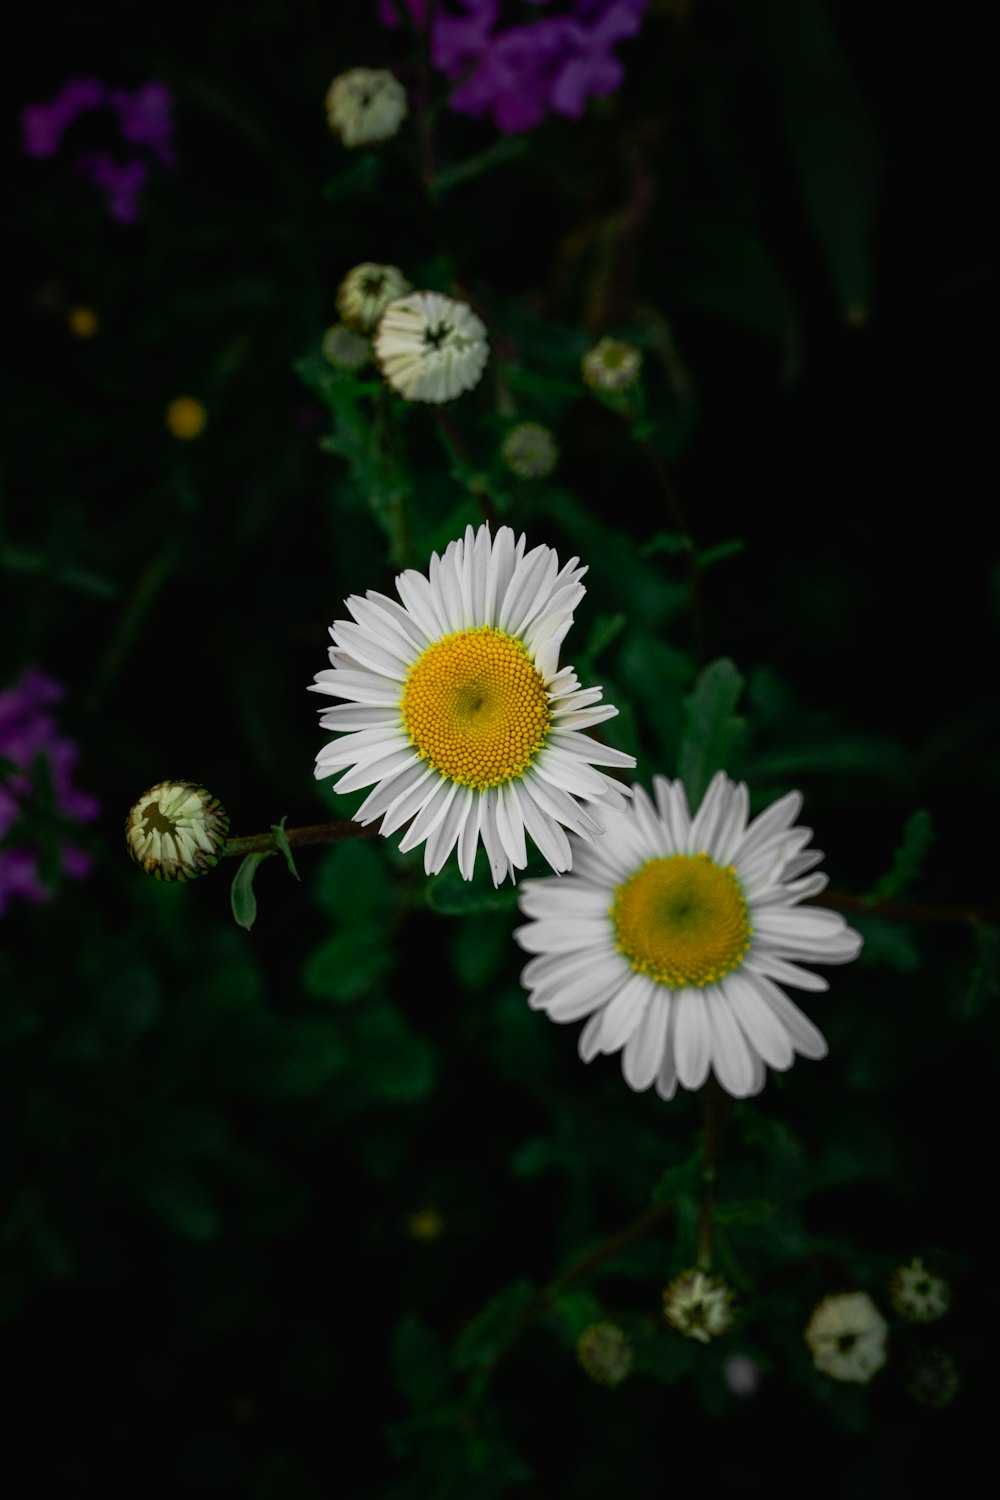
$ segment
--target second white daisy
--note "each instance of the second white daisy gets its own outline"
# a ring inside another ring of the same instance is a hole
[[[633,1090],[655,1087],[668,1100],[677,1088],[700,1089],[711,1068],[726,1091],[741,1098],[762,1088],[768,1066],[783,1071],[796,1054],[819,1059],[828,1050],[821,1034],[778,985],[825,991],[828,981],[800,967],[800,962],[845,963],[858,955],[862,938],[836,912],[797,904],[823,889],[827,877],[810,871],[823,854],[806,850],[812,830],[792,826],[803,801],[797,791],[784,796],[748,825],[748,789],[718,772],[692,819],[681,782],[654,777],[656,806],[638,785],[625,809],[595,809],[605,834],[597,844],[573,846],[573,873],[563,878],[525,881],[519,898],[522,911],[532,920],[514,933],[521,947],[533,955],[522,974],[530,1005],[562,1023],[589,1017],[578,1042],[583,1061],[621,1050],[623,1074]]]
[[[585,591],[577,557],[560,569],[556,552],[544,544],[527,551],[525,538],[502,526],[493,539],[485,524],[431,557],[428,576],[410,569],[395,579],[400,602],[371,591],[345,601],[353,619],[332,625],[331,668],[318,674],[312,690],[348,701],[322,712],[321,726],[340,734],[317,755],[316,777],[338,775],[336,791],[373,788],[353,817],[363,824],[382,817],[381,834],[388,835],[409,823],[399,847],[405,851],[425,843],[425,869],[436,874],[456,847],[461,875],[470,880],[479,843],[485,847],[495,885],[527,863],[527,834],[554,870],[568,870],[573,860],[566,828],[581,845],[601,833],[596,807],[625,807],[627,789],[596,767],[632,767],[635,759],[581,732],[617,714],[617,709],[601,702],[601,687],[583,689],[571,667],[558,667],[559,649]]]

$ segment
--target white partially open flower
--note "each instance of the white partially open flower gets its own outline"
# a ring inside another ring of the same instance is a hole
[[[583,1061],[622,1050],[623,1075],[634,1090],[655,1084],[661,1098],[672,1099],[677,1086],[700,1089],[711,1068],[726,1091],[741,1098],[762,1088],[767,1068],[788,1069],[795,1053],[818,1059],[828,1050],[821,1034],[777,984],[824,991],[828,981],[800,967],[799,962],[844,963],[858,955],[862,940],[836,912],[797,904],[826,886],[824,874],[805,874],[824,856],[806,849],[812,830],[792,827],[802,803],[799,792],[788,793],[748,825],[748,789],[718,772],[692,819],[681,782],[654,777],[656,806],[638,785],[625,808],[594,808],[605,835],[595,845],[573,845],[573,875],[525,882],[518,900],[530,922],[514,932],[519,945],[534,956],[521,973],[532,1006],[559,1023],[589,1017],[578,1042]]]
[[[917,1257],[909,1264],[896,1268],[890,1280],[890,1300],[895,1311],[907,1320],[918,1323],[928,1323],[938,1320],[948,1312],[951,1304],[951,1288],[946,1280],[927,1269],[921,1258]]]
[[[364,332],[369,332],[374,329],[387,305],[410,291],[410,283],[397,266],[365,262],[352,268],[341,281],[337,294],[337,306],[344,322]]]
[[[350,147],[376,143],[394,136],[407,112],[407,100],[404,88],[390,72],[380,69],[355,68],[335,78],[329,87],[326,98],[327,117],[331,128],[338,133],[344,145]]]
[[[642,355],[639,349],[621,340],[606,336],[585,353],[582,359],[582,372],[585,383],[598,394],[617,395],[630,389],[638,379],[642,362]]]
[[[559,648],[585,591],[577,557],[560,569],[555,550],[543,544],[527,552],[525,538],[502,526],[493,539],[484,524],[431,557],[429,577],[410,569],[395,579],[401,603],[372,591],[345,601],[354,621],[337,621],[331,628],[330,669],[317,674],[312,690],[348,701],[322,713],[321,726],[340,735],[317,755],[316,777],[340,775],[334,789],[344,792],[373,788],[353,817],[364,824],[381,817],[384,836],[410,822],[399,847],[405,851],[426,842],[425,869],[436,874],[456,847],[461,875],[470,880],[480,840],[485,847],[495,885],[527,863],[526,833],[555,870],[568,870],[573,856],[564,827],[571,829],[581,845],[601,832],[595,809],[624,806],[626,790],[596,766],[632,767],[635,760],[581,732],[617,714],[617,708],[600,704],[601,688],[582,689],[571,667],[558,668]]]
[[[825,1297],[816,1307],[804,1334],[817,1370],[839,1381],[866,1384],[886,1362],[887,1324],[867,1293],[859,1291]]]
[[[693,1267],[682,1272],[672,1281],[663,1294],[663,1309],[666,1320],[683,1336],[707,1344],[724,1333],[731,1327],[734,1315],[734,1293],[722,1278]]]
[[[451,400],[477,385],[487,361],[489,350],[484,324],[466,303],[439,293],[425,291],[408,294],[389,303],[379,322],[374,341],[375,354],[387,382],[408,400],[439,404]]]

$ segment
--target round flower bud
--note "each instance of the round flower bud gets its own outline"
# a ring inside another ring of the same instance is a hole
[[[508,468],[518,477],[526,480],[545,477],[555,468],[559,451],[554,437],[549,429],[536,422],[522,422],[511,428],[506,435],[501,446],[501,457]]]
[[[897,1268],[890,1279],[889,1288],[892,1307],[902,1317],[914,1323],[929,1323],[941,1318],[948,1312],[951,1302],[951,1290],[947,1280],[928,1271],[918,1256],[910,1264]]]
[[[342,324],[335,324],[328,328],[323,336],[321,347],[324,356],[328,363],[337,368],[350,371],[359,369],[372,358],[371,344],[367,339]]]
[[[722,1278],[693,1268],[684,1271],[674,1278],[663,1294],[663,1308],[665,1319],[684,1336],[705,1343],[724,1334],[732,1324],[734,1313],[734,1293]]]
[[[950,1354],[940,1348],[932,1348],[920,1352],[912,1361],[908,1369],[907,1390],[913,1401],[935,1410],[942,1409],[953,1401],[960,1388],[961,1380],[957,1364]]]
[[[146,872],[162,880],[189,880],[205,873],[217,863],[228,834],[229,818],[221,804],[203,787],[188,781],[163,781],[145,792],[131,809],[126,824],[126,844],[130,855]]]
[[[886,1362],[887,1323],[866,1292],[826,1296],[814,1310],[804,1335],[817,1369],[835,1380],[866,1384]]]
[[[580,1364],[589,1377],[597,1383],[616,1387],[627,1377],[632,1368],[634,1357],[631,1343],[624,1331],[614,1323],[603,1321],[589,1325],[577,1339],[576,1350]]]
[[[207,413],[201,402],[191,396],[180,396],[170,402],[166,411],[166,424],[173,436],[181,440],[191,440],[198,437],[204,429],[207,421]]]
[[[436,292],[415,292],[390,302],[380,318],[374,341],[376,359],[388,384],[408,400],[441,404],[476,386],[489,356],[485,325],[466,303]]]
[[[642,355],[639,349],[621,340],[606,336],[582,356],[582,376],[588,387],[600,394],[619,394],[631,388],[638,379],[642,362]]]
[[[389,302],[408,293],[412,286],[398,267],[369,262],[364,262],[352,268],[341,281],[337,294],[337,306],[344,323],[363,332],[372,332]]]
[[[326,108],[329,125],[339,136],[346,148],[379,142],[394,136],[407,112],[407,100],[404,88],[389,71],[378,69],[355,68],[333,79],[326,96]]]

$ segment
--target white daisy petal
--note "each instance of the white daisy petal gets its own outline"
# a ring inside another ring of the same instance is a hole
[[[550,866],[558,873],[569,870],[572,863],[572,851],[566,834],[556,821],[545,817],[534,798],[530,794],[526,783],[512,787],[526,831]]]
[[[623,1076],[634,1091],[645,1091],[654,1082],[662,1066],[670,1006],[669,996],[650,983],[651,994],[642,1021],[625,1044],[622,1060]]]
[[[821,1033],[777,985],[824,990],[828,983],[798,963],[841,963],[856,956],[862,940],[836,911],[803,904],[826,884],[822,873],[803,875],[809,830],[789,826],[802,802],[790,793],[747,827],[748,791],[718,772],[692,819],[681,782],[654,778],[655,805],[640,786],[618,812],[607,798],[592,809],[599,836],[591,843],[570,832],[573,864],[569,877],[527,880],[518,895],[526,923],[514,933],[518,944],[533,956],[521,975],[532,1005],[563,1021],[591,1014],[579,1041],[581,1057],[621,1049],[624,1078],[637,1091],[654,1084],[661,1098],[671,1099],[678,1085],[697,1090],[713,1069],[722,1087],[737,1097],[748,1097],[763,1088],[768,1069],[785,1070],[797,1054],[817,1059],[827,1052]],[[535,777],[517,789],[541,786],[554,795],[558,757],[548,749]],[[755,874],[755,884],[743,881],[746,868]]]

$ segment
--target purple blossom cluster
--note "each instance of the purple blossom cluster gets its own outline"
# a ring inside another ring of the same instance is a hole
[[[455,85],[450,98],[452,109],[476,117],[491,115],[499,129],[510,134],[535,128],[549,112],[579,118],[589,97],[611,94],[622,84],[624,68],[612,51],[617,43],[639,32],[649,0],[522,0],[517,12],[525,18],[516,24],[503,24],[513,10],[499,0],[437,0],[431,15],[431,62]],[[388,26],[399,25],[403,6],[419,27],[426,23],[428,0],[378,0],[379,19]]]
[[[130,225],[138,219],[140,195],[153,161],[171,169],[175,163],[173,144],[172,99],[169,89],[161,82],[150,81],[133,92],[109,86],[94,78],[69,79],[51,101],[27,106],[22,117],[25,152],[35,158],[51,158],[59,153],[67,129],[80,117],[102,107],[113,111],[123,149],[119,154],[106,150],[79,151],[73,158],[73,166],[103,192],[110,216],[117,222]]]
[[[40,879],[38,848],[30,842],[18,842],[16,827],[36,796],[35,773],[40,758],[45,761],[55,807],[61,817],[83,823],[96,817],[99,808],[95,799],[72,784],[78,752],[74,743],[60,735],[54,718],[45,710],[64,696],[60,685],[37,669],[28,669],[14,685],[0,693],[0,916],[13,896],[35,903],[45,902],[50,894]],[[69,840],[58,844],[62,873],[74,879],[87,875],[91,866],[88,856]]]

